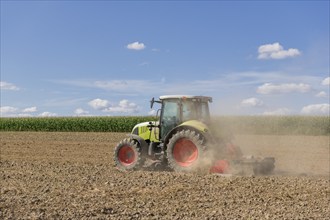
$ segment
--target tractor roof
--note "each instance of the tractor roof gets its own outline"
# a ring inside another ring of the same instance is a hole
[[[203,101],[207,101],[212,102],[212,97],[206,96],[200,96],[184,95],[167,95],[163,96],[160,96],[159,100],[172,99],[201,99]]]

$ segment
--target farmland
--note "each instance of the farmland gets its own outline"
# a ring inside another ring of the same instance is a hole
[[[229,131],[235,134],[252,134],[275,135],[330,135],[330,116],[218,116],[212,118],[213,123],[225,133]],[[131,116],[127,117],[74,117],[26,118],[0,118],[0,131],[33,131],[68,132],[130,132],[134,125],[141,122],[150,121],[154,121],[156,117],[136,117]]]
[[[196,219],[327,219],[330,213],[329,202],[330,191],[329,184],[329,135],[268,135],[240,134],[235,136],[234,142],[240,145],[245,154],[277,157],[274,175],[257,177],[222,177],[214,174],[202,173],[193,173],[153,172],[147,171],[121,172],[114,168],[112,157],[113,148],[119,140],[125,137],[125,133],[91,132],[8,132],[3,130],[0,134],[1,146],[1,177],[0,219],[7,219]]]

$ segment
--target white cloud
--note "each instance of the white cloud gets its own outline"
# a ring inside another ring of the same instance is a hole
[[[292,83],[282,84],[278,84],[266,83],[257,88],[257,93],[264,94],[272,94],[285,93],[298,92],[303,93],[307,92],[311,90],[311,86],[308,84],[301,83],[299,84]]]
[[[37,111],[37,107],[31,107],[20,110],[19,108],[8,106],[2,106],[4,107],[0,107],[0,110],[1,116],[8,117],[33,117],[37,115],[35,115],[29,113],[33,113]],[[57,114],[56,113],[48,112],[44,112],[40,114],[37,116],[43,117],[50,117],[57,116]]]
[[[241,102],[241,106],[246,107],[260,107],[264,105],[263,101],[262,101],[258,99],[253,97],[254,98],[249,98],[244,100]]]
[[[312,85],[319,85],[323,78],[318,76],[312,75],[301,75],[300,73],[294,74],[291,73],[293,72],[281,71],[267,71],[263,72],[253,71],[248,71],[244,72],[231,73],[222,78],[226,81],[224,83],[231,85],[248,85],[259,84],[267,82],[270,82],[278,84],[285,82],[294,82],[299,78],[300,83],[306,83]]]
[[[5,90],[11,90],[16,91],[20,90],[17,86],[11,83],[6,82],[4,81],[0,81],[0,89]]]
[[[45,111],[47,112],[44,112],[40,114],[39,115],[39,116],[44,117],[53,117],[58,115],[55,113],[49,112]]]
[[[330,85],[330,77],[328,77],[324,79],[321,84],[324,85]]]
[[[37,107],[33,106],[35,107],[31,107],[23,109],[21,112],[25,113],[29,113],[36,112],[37,111]]]
[[[233,80],[229,79],[230,82],[228,82],[223,79],[207,80],[183,81],[179,81],[172,83],[168,83],[166,79],[162,77],[159,81],[145,80],[120,80],[98,81],[93,82],[74,80],[76,81],[56,81],[59,83],[75,86],[91,88],[97,88],[118,93],[118,94],[133,95],[135,96],[139,94],[154,94],[156,90],[160,94],[191,93],[199,93],[203,92],[218,91],[220,86],[224,86],[241,85],[237,80]]]
[[[0,107],[0,111],[1,115],[4,114],[4,115],[17,112],[18,110],[19,109],[14,107],[8,106],[2,106],[4,107]]]
[[[153,109],[149,111],[148,114],[148,115],[155,116],[157,112],[157,111]]]
[[[150,90],[155,89],[159,86],[156,85],[160,83],[154,82],[154,83],[147,80],[112,80],[110,81],[98,81],[94,82],[94,86],[101,89],[109,90],[119,92],[125,92],[125,93],[129,91],[130,93],[133,92],[145,92],[146,90]]]
[[[21,110],[19,108],[8,106],[2,106],[4,107],[0,107],[0,112],[2,116],[13,117],[30,117],[34,115],[29,114],[37,111],[37,107],[32,107]]]
[[[267,44],[259,46],[258,50],[259,56],[258,54],[258,59],[282,59],[290,57],[294,57],[299,55],[302,53],[297,49],[291,48],[287,50],[284,50],[282,46],[277,42],[272,44]]]
[[[135,79],[127,80],[89,81],[76,79],[71,81],[69,80],[55,81],[55,83],[59,83],[74,86],[89,88],[96,88],[116,93],[122,95],[135,95],[155,94],[155,90],[159,94],[179,94],[177,93],[186,94],[201,94],[219,92],[219,88],[230,88],[239,86],[242,87],[249,85],[261,85],[266,82],[271,82],[276,85],[285,82],[296,82],[293,80],[297,80],[297,76],[284,72],[279,71],[271,72],[262,72],[249,71],[245,72],[232,72],[220,78],[216,78],[208,80],[195,80],[191,79],[179,80],[175,82],[170,82],[166,79],[152,80],[133,80]],[[301,83],[313,85],[319,85],[322,80],[322,77],[304,75],[300,75],[299,79]],[[62,103],[60,99],[57,103]],[[54,101],[50,102],[54,104]]]
[[[327,103],[323,103],[325,104],[315,104],[304,106],[301,111],[302,114],[315,115],[330,115],[330,105]]]
[[[265,115],[286,115],[290,113],[291,111],[287,108],[281,108],[271,111],[266,111],[262,114]]]
[[[77,108],[74,112],[74,114],[79,116],[88,115],[89,113],[89,111],[87,111],[81,108]]]
[[[136,104],[125,99],[121,100],[117,105],[113,104],[109,104],[111,103],[107,100],[98,99],[94,99],[88,103],[92,108],[105,112],[112,113],[135,113],[139,112],[139,108]],[[77,112],[81,112],[80,110]]]
[[[136,42],[132,42],[134,43],[131,43],[127,45],[127,49],[134,50],[141,50],[145,49],[146,46],[142,43]]]
[[[129,100],[123,99],[125,100],[121,100],[118,105],[115,106],[111,106],[107,108],[106,107],[103,111],[105,112],[118,113],[137,113],[138,111],[138,106],[134,103],[127,101]]]
[[[95,109],[100,110],[107,108],[109,106],[109,102],[107,100],[103,100],[98,98],[96,99],[95,99],[87,103],[91,106],[91,107]]]
[[[321,98],[326,98],[327,97],[327,93],[323,91],[320,92],[314,96]]]

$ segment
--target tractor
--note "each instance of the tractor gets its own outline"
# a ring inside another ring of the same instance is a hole
[[[265,158],[244,157],[239,147],[232,144],[228,138],[219,138],[214,129],[210,115],[209,109],[209,105],[212,101],[212,97],[204,96],[172,95],[160,96],[159,101],[152,98],[150,107],[153,108],[154,103],[158,103],[162,106],[157,112],[158,121],[153,121],[140,123],[134,126],[131,133],[115,147],[114,156],[114,161],[117,168],[123,171],[137,170],[146,168],[168,170],[180,172],[190,172],[207,167],[211,173],[233,174],[267,174],[273,171],[275,159],[271,157]]]

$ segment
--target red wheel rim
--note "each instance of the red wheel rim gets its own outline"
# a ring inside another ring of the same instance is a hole
[[[175,160],[180,166],[187,167],[191,165],[197,160],[198,156],[198,150],[196,146],[193,142],[188,139],[184,138],[180,139],[175,143],[173,150],[173,156]]]
[[[132,164],[135,160],[136,156],[134,151],[132,147],[126,145],[122,147],[121,147],[118,153],[118,158],[121,164],[125,165],[123,166],[128,166]]]

